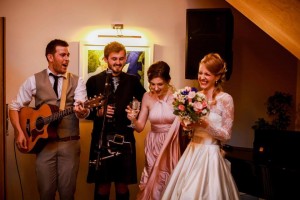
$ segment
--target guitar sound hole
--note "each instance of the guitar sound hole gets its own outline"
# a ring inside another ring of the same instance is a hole
[[[36,129],[38,130],[42,130],[45,124],[43,119],[44,118],[40,117],[38,119],[37,117],[36,124]]]

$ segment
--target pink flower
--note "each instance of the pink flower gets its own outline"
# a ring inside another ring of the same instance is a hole
[[[207,106],[207,101],[203,101],[202,104],[203,108],[206,108]]]
[[[193,108],[196,113],[198,113],[202,112],[202,110],[205,106],[204,107],[202,102],[196,102],[193,104]]]
[[[185,111],[185,106],[181,104],[179,106],[178,104],[178,109],[181,111]]]

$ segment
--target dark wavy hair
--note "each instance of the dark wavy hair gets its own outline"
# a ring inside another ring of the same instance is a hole
[[[154,63],[153,63],[149,68],[147,72],[148,80],[149,83],[153,78],[162,78],[165,82],[169,83],[171,79],[170,74],[170,68],[168,64],[166,62],[162,61],[158,61]]]
[[[46,59],[48,60],[47,55],[50,54],[54,55],[56,52],[56,47],[59,46],[65,47],[69,47],[69,45],[66,41],[59,39],[55,39],[51,41],[50,41],[47,46],[45,52]]]

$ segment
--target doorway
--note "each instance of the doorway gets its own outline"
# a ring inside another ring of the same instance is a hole
[[[0,162],[0,185],[4,187],[0,187],[0,199],[5,199],[5,190],[6,186],[5,181],[5,138],[7,127],[7,113],[5,91],[5,18],[1,16],[0,21],[0,85],[2,85],[2,87],[0,87],[0,129],[1,127],[0,134],[0,160],[4,161],[4,162]]]

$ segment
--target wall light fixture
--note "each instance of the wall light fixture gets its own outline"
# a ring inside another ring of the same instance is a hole
[[[112,24],[112,29],[116,30],[116,34],[107,35],[105,34],[101,34],[97,36],[100,38],[141,38],[141,36],[139,35],[124,35],[122,31],[124,29],[124,25],[122,24]]]

